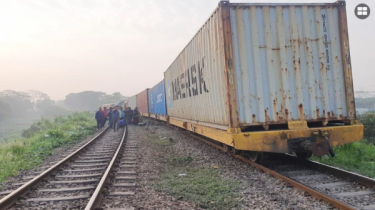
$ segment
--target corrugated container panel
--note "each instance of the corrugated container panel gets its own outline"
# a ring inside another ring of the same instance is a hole
[[[165,90],[165,83],[163,79],[161,82],[160,82],[156,85],[153,88],[149,89],[148,96],[149,108],[149,112],[153,114],[163,115],[167,115],[166,99]]]
[[[136,106],[137,108],[137,101],[136,94],[135,96],[129,97],[128,100],[128,105],[133,111]]]
[[[136,95],[137,107],[139,112],[142,113],[149,113],[148,98],[148,90],[150,89],[147,89],[143,91]]]
[[[236,73],[237,102],[240,125],[281,123],[280,122],[291,120],[323,120],[344,119],[348,117],[348,113],[343,64],[341,51],[338,8],[334,6],[311,5],[297,6],[248,6],[244,5],[231,7],[230,9],[235,75]]]
[[[220,16],[217,10],[203,26],[167,70],[165,73],[165,82],[167,94],[167,110],[169,116],[186,119],[223,125],[228,125],[228,113],[226,105],[226,92],[223,55],[222,31],[220,25]]]
[[[168,115],[172,117],[226,126],[243,127],[255,125],[279,124],[294,120],[318,121],[324,124],[331,120],[351,120],[355,118],[355,113],[348,40],[347,39],[345,4],[342,2],[323,4],[231,4],[222,0],[218,7],[176,59],[166,71],[165,76]]]

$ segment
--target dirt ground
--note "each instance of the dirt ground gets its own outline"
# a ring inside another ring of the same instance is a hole
[[[327,203],[317,200],[304,193],[293,188],[289,185],[257,170],[250,166],[178,130],[156,122],[151,128],[155,133],[145,127],[129,126],[130,138],[137,138],[139,151],[139,167],[137,171],[137,187],[135,196],[114,200],[112,205],[106,207],[131,207],[135,209],[333,209]],[[215,178],[210,180],[208,176],[212,176]]]

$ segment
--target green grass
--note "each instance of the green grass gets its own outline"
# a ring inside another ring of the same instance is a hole
[[[19,138],[10,140],[6,143],[0,144],[0,183],[4,181],[5,178],[12,176],[17,175],[19,171],[29,169],[41,164],[45,158],[52,154],[53,149],[69,143],[72,143],[84,137],[95,133],[95,122],[91,113],[86,112],[84,113],[75,113],[66,117],[58,117],[53,120],[49,120],[43,119],[33,124],[29,129],[24,131],[21,135],[27,138]]]
[[[33,124],[33,119],[13,118],[11,119],[7,119],[0,122],[0,144],[5,143],[10,140],[13,139],[22,137],[21,135],[23,130],[27,129],[31,125]]]
[[[172,142],[167,139],[160,139],[159,136],[151,134],[148,134],[147,137],[148,137],[148,141],[155,146],[159,148],[157,149],[163,149],[167,146],[171,146],[172,144]]]
[[[181,156],[177,154],[172,154],[169,148],[175,143],[168,140],[162,140],[156,135],[148,135],[148,141],[151,147],[163,152],[164,156],[159,158],[158,162],[161,163],[160,171],[160,177],[155,181],[154,186],[155,190],[169,194],[176,198],[187,200],[194,203],[198,207],[206,209],[234,209],[239,208],[239,196],[238,192],[239,188],[239,183],[234,181],[224,180],[220,175],[220,169],[202,167],[194,162],[194,157],[186,156]]]
[[[348,170],[350,170],[369,177],[375,178],[375,145],[365,140],[360,141],[352,143],[341,146],[334,148],[334,151],[337,157],[331,158],[325,156],[320,159],[315,157],[312,159],[329,165],[334,166]]]

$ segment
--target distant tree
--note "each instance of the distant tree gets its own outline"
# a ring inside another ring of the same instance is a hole
[[[79,111],[91,110],[95,110],[101,103],[101,98],[105,96],[106,94],[102,92],[86,91],[84,92],[76,93],[72,93],[66,96],[65,103],[67,105],[69,109]]]
[[[64,116],[69,114],[70,112],[67,110],[61,107],[57,106],[53,105],[55,106],[50,106],[45,109],[41,116],[46,119],[51,119],[58,116]]]
[[[368,98],[355,98],[356,109],[357,108],[368,108],[370,109],[375,108],[374,106],[375,104],[375,97],[372,97]]]
[[[126,98],[119,93],[114,93],[111,95],[107,95],[107,94],[103,92],[87,91],[83,91],[85,92],[76,93],[72,93],[66,96],[64,103],[70,110],[79,111],[93,111],[104,104],[118,102],[125,99]]]
[[[104,104],[119,102],[125,100],[126,96],[125,98],[121,93],[117,92],[114,93],[110,95],[106,95],[102,98],[101,99],[101,103]]]
[[[38,111],[42,113],[50,107],[54,106],[55,104],[55,102],[53,101],[48,97],[42,100],[37,101],[35,105]]]
[[[12,112],[16,113],[15,112],[24,114],[28,112],[33,111],[33,104],[30,100],[30,96],[28,94],[20,92],[17,92],[13,91],[11,95],[4,95],[0,97],[0,101],[1,100],[11,106]]]
[[[124,97],[120,92],[116,92],[111,95],[114,99],[119,100],[123,99]]]
[[[0,100],[0,121],[2,121],[12,116],[12,110],[11,106],[7,103]]]

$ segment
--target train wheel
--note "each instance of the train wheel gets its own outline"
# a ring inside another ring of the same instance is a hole
[[[230,146],[229,146],[225,144],[223,146],[224,150],[226,153],[230,153],[231,149]]]
[[[231,155],[239,155],[240,153],[240,151],[235,149],[233,146],[232,149],[230,152]]]
[[[306,151],[304,152],[295,152],[296,156],[300,159],[304,160],[305,159],[309,159],[312,155],[312,151]]]
[[[247,151],[243,153],[244,156],[253,162],[258,163],[260,163],[261,162],[263,158],[263,153],[261,152],[251,151]]]

